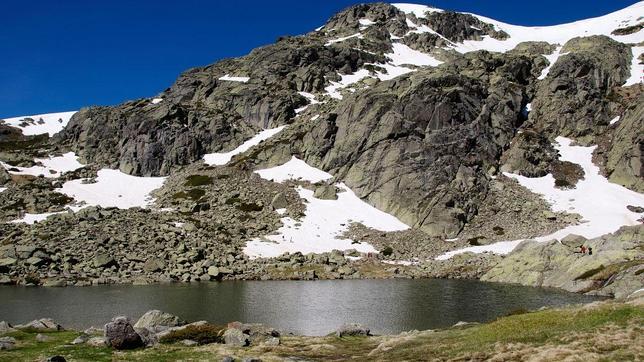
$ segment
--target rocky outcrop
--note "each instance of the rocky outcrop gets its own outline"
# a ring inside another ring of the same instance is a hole
[[[570,291],[612,296],[619,298],[625,297],[644,286],[644,282],[640,275],[644,269],[644,262],[641,251],[644,234],[644,225],[624,227],[617,232],[587,241],[581,237],[559,241],[555,240],[547,242],[523,241],[515,250],[482,276],[480,280],[497,282],[516,283],[532,286],[562,288]],[[592,248],[592,255],[580,253],[580,245]]]
[[[604,152],[606,173],[611,181],[624,186],[641,193],[644,192],[644,92],[640,94],[620,118],[615,129],[608,149]]]
[[[552,162],[558,158],[557,152],[548,138],[542,134],[529,130],[517,134],[508,150],[503,155],[500,161],[502,165],[500,171],[514,173],[529,177],[539,177],[544,176],[549,173]]]
[[[129,102],[115,107],[95,107],[84,109],[75,114],[66,128],[56,136],[56,142],[70,146],[80,157],[82,162],[104,165],[135,175],[166,175],[177,167],[197,161],[206,153],[230,150],[261,129],[286,124],[295,116],[295,109],[306,104],[307,100],[296,92],[315,92],[324,90],[327,76],[338,77],[336,72],[351,73],[366,63],[372,63],[385,58],[349,47],[326,47],[323,35],[308,36],[284,38],[275,44],[256,49],[245,57],[225,60],[210,66],[192,69],[182,74],[170,88],[158,96],[164,100],[156,104],[146,99]],[[250,77],[246,83],[219,79],[227,74]]]
[[[455,236],[475,213],[487,190],[489,181],[487,171],[498,167],[498,159],[522,120],[524,94],[521,85],[527,83],[532,76],[532,59],[523,56],[505,57],[480,53],[469,55],[459,64],[430,71],[419,72],[379,84],[339,103],[335,109],[315,122],[295,124],[264,144],[262,149],[251,155],[261,164],[277,164],[288,160],[289,155],[294,154],[311,164],[330,172],[343,181],[360,197],[367,200],[378,208],[394,214],[404,222],[433,236]]]
[[[632,55],[628,46],[604,36],[592,36],[581,38],[575,38],[567,42],[562,48],[560,57],[552,66],[545,80],[539,83],[529,117],[529,123],[537,132],[545,134],[550,138],[561,136],[571,137],[585,144],[595,143],[595,136],[605,133],[617,104],[606,97],[613,87],[621,86],[630,75],[630,63]]]

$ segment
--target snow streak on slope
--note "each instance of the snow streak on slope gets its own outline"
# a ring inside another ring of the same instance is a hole
[[[325,46],[329,46],[336,43],[342,42],[349,39],[354,38],[362,39],[363,37],[364,36],[360,33],[356,33],[351,35],[331,40],[326,43],[325,42]]]
[[[545,55],[545,57],[548,61],[549,63],[547,67],[542,70],[542,72],[538,78],[540,80],[542,80],[546,78],[552,66],[556,63],[560,56],[567,54],[568,53],[561,53],[563,46],[559,46],[553,53],[549,55]]]
[[[370,72],[365,69],[361,69],[352,74],[341,75],[341,79],[339,82],[331,81],[329,86],[325,87],[327,94],[331,97],[337,99],[342,99],[342,95],[341,95],[339,90],[347,87],[358,82],[363,79],[370,76]]]
[[[638,225],[641,215],[627,210],[627,205],[633,205],[640,206],[644,205],[644,195],[610,182],[599,173],[599,168],[592,163],[592,154],[596,146],[589,147],[573,146],[570,138],[558,137],[556,147],[561,155],[560,160],[569,161],[580,165],[585,172],[584,179],[579,181],[574,189],[560,189],[555,187],[555,181],[551,174],[536,179],[508,173],[506,175],[515,179],[523,186],[536,193],[542,195],[551,206],[554,211],[562,211],[581,214],[583,223],[566,227],[552,234],[536,238],[533,240],[544,241],[556,239],[561,239],[570,234],[575,234],[583,236],[589,239],[617,231],[623,225]],[[503,254],[512,251],[522,240],[495,243],[488,245],[471,247],[450,252],[443,255],[437,259],[447,259],[454,255],[469,251],[478,253],[486,251]]]
[[[125,174],[118,170],[103,169],[98,171],[95,183],[83,183],[83,180],[74,180],[66,182],[61,188],[55,190],[74,198],[85,206],[99,205],[103,207],[115,207],[123,209],[134,207],[147,207],[153,200],[150,193],[162,186],[166,178],[164,177],[138,177]]]
[[[231,76],[228,75],[230,74],[227,74],[217,79],[221,80],[226,81],[240,82],[245,83],[249,81],[250,79],[249,77]]]
[[[48,217],[52,215],[58,214],[63,212],[53,212],[49,213],[35,214],[25,213],[23,217],[19,219],[11,221],[11,223],[25,223],[31,225],[37,222],[43,221],[44,220]]]
[[[257,135],[246,141],[235,149],[231,151],[224,153],[218,153],[206,154],[203,158],[206,164],[211,165],[224,165],[228,163],[232,158],[234,156],[245,152],[254,146],[267,139],[275,135],[281,131],[285,126],[281,126],[276,128],[264,130],[258,133]]]
[[[632,47],[632,51],[633,55],[631,66],[631,73],[630,78],[626,80],[624,86],[628,86],[644,82],[644,65],[640,62],[639,58],[644,52],[644,46],[636,46]]]
[[[43,159],[35,159],[34,162],[42,164],[42,166],[38,166],[38,165],[26,168],[12,166],[0,161],[0,165],[7,169],[9,173],[20,175],[30,175],[37,176],[42,175],[47,178],[56,178],[66,172],[69,172],[84,167],[78,160],[78,158],[74,152],[69,152],[60,156],[56,156]],[[15,169],[19,171],[12,171]]]
[[[340,237],[352,222],[359,222],[369,227],[384,231],[393,231],[409,229],[406,225],[393,216],[379,210],[361,200],[343,183],[335,184],[340,190],[337,200],[321,200],[314,197],[314,192],[298,186],[297,191],[301,197],[307,201],[305,215],[300,221],[287,217],[281,219],[284,225],[275,234],[249,241],[244,249],[244,253],[252,257],[276,257],[286,252],[319,253],[328,252],[334,249],[341,250],[355,249],[361,252],[378,252],[369,243],[356,243],[352,240]],[[331,178],[330,174],[310,166],[294,157],[290,161],[280,166],[268,169],[256,171],[261,177],[278,182],[282,182],[289,179],[298,179],[315,182]]]
[[[398,66],[406,64],[421,66],[437,66],[444,63],[429,55],[413,49],[401,43],[392,43],[393,53],[384,54],[391,59],[391,64]]]
[[[24,135],[35,135],[48,133],[50,137],[59,132],[65,127],[73,115],[77,111],[67,112],[53,113],[29,116],[13,117],[4,119],[4,124],[21,129]],[[33,121],[25,122],[26,117],[32,119]]]
[[[307,92],[301,92],[300,90],[299,94],[308,99],[309,103],[309,104],[306,105],[295,110],[296,114],[300,113],[307,109],[310,105],[318,104],[321,103],[317,100],[315,95]]]

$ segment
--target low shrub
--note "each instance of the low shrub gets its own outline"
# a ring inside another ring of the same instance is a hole
[[[189,325],[184,328],[172,331],[158,339],[160,343],[168,344],[180,342],[184,340],[192,340],[200,344],[219,343],[223,343],[223,335],[226,329],[225,327],[212,324],[205,324],[201,325]]]
[[[393,254],[393,250],[392,247],[388,246],[387,246],[380,252],[385,256],[391,256]]]
[[[173,195],[173,199],[190,199],[194,201],[198,200],[206,194],[205,190],[199,189],[189,189],[189,190],[176,193]]]
[[[187,180],[184,185],[187,186],[200,186],[209,185],[213,183],[213,178],[209,176],[203,175],[192,175],[188,177],[187,176]]]

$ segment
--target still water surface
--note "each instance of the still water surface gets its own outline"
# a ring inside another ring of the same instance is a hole
[[[75,328],[101,326],[116,315],[128,315],[134,319],[151,309],[158,309],[175,314],[188,321],[207,320],[214,323],[225,323],[236,320],[246,322],[263,323],[285,331],[308,335],[325,335],[345,322],[357,322],[369,327],[377,334],[392,333],[415,329],[430,329],[450,326],[460,321],[484,322],[520,309],[536,309],[543,306],[557,306],[566,304],[590,302],[594,298],[551,289],[544,289],[466,280],[431,280],[344,280],[322,281],[246,281],[181,284],[167,284],[143,286],[119,285],[55,288],[31,287],[0,287],[0,319],[16,324],[43,317],[51,317],[63,326]]]

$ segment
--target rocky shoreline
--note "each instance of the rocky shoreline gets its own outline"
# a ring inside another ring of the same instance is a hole
[[[184,245],[168,250],[169,255],[160,259],[135,253],[127,254],[120,258],[118,254],[92,253],[92,257],[83,263],[66,256],[50,253],[43,247],[7,244],[0,247],[0,284],[11,285],[56,287],[110,284],[127,284],[142,285],[156,283],[225,281],[230,280],[309,280],[415,278],[443,278],[474,279],[527,285],[559,288],[574,292],[613,297],[623,297],[644,287],[644,281],[638,277],[644,269],[644,260],[640,250],[643,241],[644,225],[621,228],[618,232],[590,240],[577,236],[569,236],[560,241],[544,242],[525,241],[511,253],[506,255],[463,253],[446,260],[395,261],[387,259],[388,253],[362,254],[352,250],[317,254],[287,253],[275,258],[250,258],[244,254],[231,252],[220,257],[211,257],[210,250],[189,248]],[[580,245],[592,246],[594,255],[582,255],[578,251]],[[93,210],[86,209],[76,214],[83,217]],[[146,211],[126,210],[130,214]],[[173,262],[173,267],[168,267],[167,260]],[[98,209],[95,213],[109,212]]]
[[[548,308],[512,314],[484,324],[459,322],[450,328],[439,330],[411,331],[393,335],[373,336],[368,327],[353,323],[344,324],[325,337],[296,336],[265,325],[253,323],[231,322],[226,325],[217,325],[204,321],[188,323],[177,316],[157,310],[149,310],[135,322],[124,316],[115,317],[101,328],[92,327],[82,331],[68,330],[51,319],[45,318],[18,325],[0,321],[0,361],[22,359],[56,362],[71,360],[123,360],[152,361],[161,359],[235,361],[307,361],[351,358],[363,361],[415,360],[432,357],[486,360],[492,358],[522,359],[524,355],[546,359],[561,359],[572,355],[603,356],[610,359],[635,360],[644,352],[641,348],[642,334],[637,332],[644,317],[643,292],[628,298],[614,301],[604,301],[552,309]],[[593,343],[586,346],[574,343],[566,336],[573,331]],[[482,342],[479,338],[489,332],[488,328],[494,328],[493,340]],[[462,343],[479,343],[474,350],[463,347]],[[424,351],[418,350],[418,345],[438,347]],[[540,333],[546,333],[550,336],[544,340]],[[620,334],[620,339],[605,339]],[[464,342],[460,339],[463,335],[468,336]],[[596,349],[597,343],[606,348]],[[515,343],[517,338],[524,342]]]

